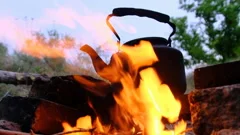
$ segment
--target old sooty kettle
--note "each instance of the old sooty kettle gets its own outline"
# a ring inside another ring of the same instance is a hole
[[[118,39],[119,44],[120,42],[120,37],[112,26],[109,21],[110,18],[114,16],[120,17],[124,16],[133,15],[141,17],[146,17],[154,19],[159,22],[169,24],[172,28],[173,30],[168,39],[167,39],[160,37],[146,37],[134,39],[123,44],[124,45],[133,46],[137,44],[142,40],[149,41],[153,46],[155,52],[160,61],[154,64],[153,65],[163,83],[167,84],[170,88],[175,97],[180,97],[178,96],[183,95],[186,89],[186,78],[184,66],[184,61],[182,53],[178,50],[174,48],[171,47],[171,37],[175,34],[176,28],[175,23],[174,25],[171,21],[170,23],[170,18],[168,15],[153,11],[144,9],[130,8],[117,8],[113,9],[112,14],[109,14],[106,20],[106,22],[108,26],[112,31]]]

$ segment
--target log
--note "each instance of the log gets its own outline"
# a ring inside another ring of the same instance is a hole
[[[33,84],[31,89],[29,93],[29,97],[44,99],[50,101],[70,107],[78,110],[81,111],[85,108],[89,108],[89,101],[91,102],[96,114],[100,117],[101,122],[105,124],[111,124],[112,120],[111,122],[110,110],[116,103],[112,96],[111,92],[121,89],[121,85],[113,84],[111,85],[107,83],[100,80],[95,79],[88,76],[81,76],[75,77],[79,80],[77,81],[75,80],[73,76],[61,76],[57,77],[52,77],[49,82],[41,83],[36,82]],[[92,93],[94,92],[89,91],[87,87],[91,87],[96,91],[107,91],[105,96],[100,96],[97,94]],[[91,84],[87,85],[82,85],[82,81],[79,81],[82,79],[86,79],[91,82],[88,83],[94,83],[95,85],[93,88]]]
[[[0,70],[0,83],[11,84],[18,85],[22,84],[27,85],[32,85],[34,81],[44,82],[48,82],[50,79],[51,78],[46,75],[37,74],[31,73],[22,73],[7,71]]]
[[[206,135],[211,134],[212,131],[217,131],[223,129],[239,129],[240,127],[240,97],[239,99],[240,91],[240,84],[234,84],[236,85],[231,85],[219,87],[210,88],[206,89],[200,89],[194,90],[188,95],[190,106],[191,118],[193,126],[193,130],[196,134],[197,135]]]
[[[0,83],[11,84],[18,85],[22,84],[27,85],[33,85],[34,83],[43,85],[47,84],[52,83],[52,78],[58,78],[57,76],[55,77],[50,77],[46,75],[37,74],[29,73],[22,73],[7,71],[0,70]],[[109,83],[105,81],[96,79],[89,76],[71,75],[65,77],[68,78],[74,78],[70,80],[73,80],[81,85],[81,88],[85,88],[84,89],[93,93],[99,96],[105,96],[111,91],[108,91],[110,87],[111,87]],[[62,76],[58,77],[61,78],[61,77]],[[49,93],[48,91],[47,94]]]
[[[231,62],[227,63],[214,65],[200,68],[196,68],[194,71],[194,78],[195,88],[197,89],[201,89],[213,87],[217,87],[227,85],[237,84],[240,83],[240,61],[234,61],[236,62]]]
[[[108,83],[104,82],[105,81],[98,80],[88,76],[80,76],[74,75],[76,76],[64,76],[52,77],[51,76],[50,81],[42,83],[43,82],[35,82],[32,86],[28,96],[31,97],[45,99],[54,102],[77,109],[78,108],[86,104],[87,104],[88,97],[92,95],[96,95],[96,97],[103,97],[103,98],[113,91],[113,86]]]
[[[84,108],[83,107],[81,111],[74,109],[42,99],[18,97],[13,97],[7,96],[9,97],[4,97],[0,102],[0,120],[5,120],[13,122],[19,125],[22,132],[30,133],[31,129],[34,133],[49,134],[58,133],[63,131],[62,124],[63,121],[68,122],[71,126],[75,126],[76,124],[76,120],[80,117],[88,115],[92,116],[94,119],[94,112],[88,107]]]

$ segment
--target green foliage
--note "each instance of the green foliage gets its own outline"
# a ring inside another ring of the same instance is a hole
[[[203,63],[212,64],[221,62],[222,63],[230,60],[231,59],[238,59],[240,55],[240,0],[219,0],[215,1],[211,0],[180,0],[180,8],[188,12],[189,13],[193,13],[198,20],[198,23],[194,24],[192,23],[189,25],[187,17],[173,18],[172,21],[177,25],[177,31],[174,40],[179,43],[181,48],[185,50],[191,57],[191,59],[185,59],[186,66],[190,66],[196,64]]]
[[[2,57],[6,56],[7,52],[7,48],[5,47],[3,43],[0,42],[0,56]]]
[[[5,62],[5,57],[7,57],[7,49],[2,42],[1,44],[0,42],[0,70],[2,68]]]

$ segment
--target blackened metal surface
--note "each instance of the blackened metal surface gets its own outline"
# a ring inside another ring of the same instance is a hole
[[[123,45],[127,45],[132,46],[139,44],[139,42],[143,40],[148,41],[152,44],[155,52],[159,60],[159,62],[158,62],[153,65],[157,72],[161,80],[170,87],[175,97],[176,96],[177,97],[184,94],[186,90],[186,78],[184,65],[184,61],[182,53],[178,50],[174,48],[170,47],[167,46],[167,40],[163,38],[159,37],[150,37],[146,38],[141,38],[129,41]]]

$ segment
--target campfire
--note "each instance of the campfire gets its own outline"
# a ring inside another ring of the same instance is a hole
[[[117,89],[110,89],[113,91],[98,91],[94,89],[86,89],[89,91],[95,95],[104,98],[110,95],[113,99],[114,104],[109,107],[106,113],[110,119],[111,123],[103,123],[104,119],[99,113],[99,108],[94,108],[96,103],[90,99],[88,100],[88,104],[97,116],[94,118],[89,115],[78,118],[74,127],[66,121],[62,121],[62,125],[64,129],[62,134],[72,133],[71,135],[109,134],[138,134],[161,135],[170,135],[174,134],[179,135],[184,133],[186,128],[186,122],[178,119],[181,108],[181,104],[179,100],[175,98],[167,84],[163,84],[154,68],[150,66],[159,61],[150,42],[146,41],[141,41],[140,44],[133,47],[122,47],[120,52],[114,55],[113,55],[111,63],[107,66],[98,71],[99,75],[105,79],[111,81],[111,83],[117,83],[121,86]],[[93,83],[85,78],[75,75],[74,78],[78,83],[83,85],[86,88],[92,87]],[[168,123],[175,125],[170,130],[164,125]],[[80,49],[85,49],[86,52],[89,52],[90,46],[85,45]],[[163,118],[167,119],[167,123],[163,123]],[[139,71],[141,67],[147,67]],[[97,104],[101,106],[101,102]]]
[[[109,64],[105,63],[94,49],[89,45],[84,45],[76,50],[84,52],[91,58],[93,66],[97,74],[96,77],[85,75],[78,75],[56,76],[52,77],[37,74],[0,71],[0,83],[23,84],[32,85],[30,92],[28,97],[6,96],[0,101],[0,134],[7,135],[83,135],[182,135],[186,134],[207,135],[219,135],[227,133],[239,133],[239,112],[240,112],[238,94],[240,94],[239,77],[240,61],[231,63],[195,69],[194,75],[195,89],[189,95],[185,94],[186,86],[185,72],[183,62],[183,57],[180,51],[171,47],[171,37],[176,31],[175,25],[169,21],[170,17],[164,14],[152,11],[142,9],[126,8],[116,8],[107,18],[107,24],[118,39],[117,43],[110,39],[111,44],[118,48],[118,52],[114,53],[111,57]],[[120,38],[109,22],[110,17],[117,16],[125,16],[130,15],[145,16],[170,25],[173,30],[168,39],[157,37],[151,37],[135,39],[123,44],[120,43]],[[21,49],[24,53],[40,58],[45,56],[52,57],[67,57],[65,50],[57,47],[45,47],[42,43],[37,43],[33,40],[27,40],[25,44]],[[230,73],[224,73],[226,68]],[[221,110],[218,106],[222,106]]]
[[[125,10],[130,13],[133,11],[139,16],[143,13],[147,18],[157,13],[158,17],[152,18],[162,22],[167,23],[173,28],[173,32],[170,36],[168,40],[161,38],[142,39],[135,43],[126,43],[120,46],[120,38],[108,22],[107,23],[109,27],[119,39],[117,43],[112,41],[110,42],[118,48],[118,52],[112,55],[110,63],[106,64],[92,47],[88,45],[82,45],[79,49],[89,55],[92,60],[92,63],[100,79],[96,79],[89,76],[79,75],[75,75],[64,77],[49,78],[48,76],[44,76],[33,74],[29,77],[25,74],[23,78],[16,77],[18,82],[24,82],[19,80],[27,78],[27,81],[33,83],[30,93],[28,98],[16,97],[6,97],[1,101],[0,106],[3,110],[2,115],[2,119],[6,119],[3,123],[17,123],[21,126],[16,127],[15,131],[31,132],[31,134],[56,134],[87,135],[95,134],[112,135],[118,134],[121,135],[137,135],[141,134],[148,135],[179,135],[184,134],[187,127],[187,123],[179,117],[182,107],[179,97],[176,97],[177,86],[180,84],[179,91],[184,91],[185,83],[178,83],[175,73],[179,73],[179,76],[182,77],[180,81],[185,81],[185,72],[182,71],[183,65],[181,62],[182,55],[179,51],[171,48],[171,42],[170,37],[175,31],[175,25],[169,22],[170,17],[160,13],[139,9],[120,8],[114,9],[112,14],[107,17],[107,21],[113,16],[127,15]],[[28,39],[20,50],[29,55],[40,58],[45,56],[50,57],[67,57],[65,50],[57,47],[47,47],[42,44],[30,39]],[[165,52],[169,51],[169,55],[174,54],[180,56],[179,63],[174,65],[181,68],[174,72],[164,69],[166,71],[160,79],[159,72],[159,63],[162,63],[162,68],[170,67],[171,60],[165,62],[164,56],[159,57],[159,51],[156,55],[156,49]],[[155,40],[160,44],[160,48],[153,47]],[[8,115],[12,112],[21,112],[16,115]],[[3,131],[2,134],[11,134],[11,131]],[[5,129],[13,129],[6,126],[8,124],[3,124]],[[15,77],[13,72],[10,78]],[[172,74],[175,79],[170,79]],[[61,134],[57,132],[61,129]],[[22,135],[17,132],[12,133]],[[17,107],[15,103],[19,103]]]
[[[134,83],[135,81],[133,76],[128,72],[123,70],[123,60],[127,61],[126,59],[121,59],[116,56],[116,64],[112,67],[102,71],[100,75],[105,75],[106,77],[110,77],[114,80],[119,80],[122,85],[122,89],[116,92],[113,92],[113,97],[117,104],[110,110],[110,114],[115,124],[123,130],[129,134],[134,134],[134,132],[141,133],[145,133],[151,135],[165,135],[180,134],[184,132],[186,128],[186,123],[183,121],[178,122],[179,119],[178,118],[181,108],[181,104],[179,100],[175,99],[170,89],[167,84],[162,84],[154,68],[150,67],[143,70],[139,73],[141,78],[140,82],[139,87],[135,87]],[[136,70],[141,66],[146,66],[153,63],[159,61],[155,54],[150,43],[145,41],[141,41],[140,45],[130,48],[124,48],[122,53],[127,53],[130,59],[128,61],[135,58],[137,57],[131,52],[137,52],[136,56],[137,55],[146,57],[144,58],[138,57],[140,60],[133,64]],[[66,123],[63,123],[64,131],[71,131],[75,129],[82,128],[88,129],[90,131],[93,127],[95,132],[109,134],[114,134],[114,132],[118,133],[124,131],[110,131],[112,130],[103,128],[104,127],[108,127],[112,125],[103,125],[97,118],[94,125],[91,124],[91,117],[86,116],[78,119],[76,127],[72,127]],[[171,130],[167,130],[165,126],[161,121],[164,116],[171,123],[179,122],[173,127],[175,128]],[[140,51],[149,56],[139,54]],[[115,78],[111,75],[114,75],[121,78]],[[140,127],[139,132],[136,127]],[[91,101],[89,104],[91,105]]]

